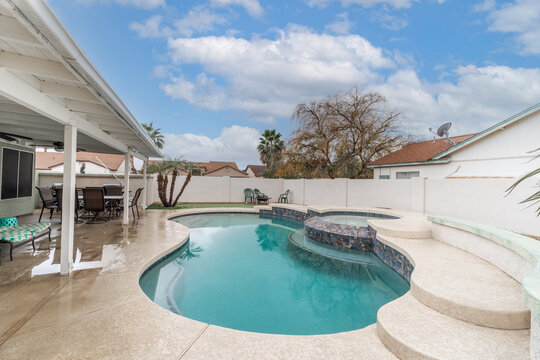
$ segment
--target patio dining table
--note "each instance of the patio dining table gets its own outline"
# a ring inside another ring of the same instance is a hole
[[[105,202],[109,201],[109,207],[108,205],[109,211],[109,218],[111,218],[113,214],[113,209],[114,205],[118,205],[123,199],[123,195],[104,195],[104,198]],[[78,198],[81,202],[83,200],[83,196],[78,194]]]

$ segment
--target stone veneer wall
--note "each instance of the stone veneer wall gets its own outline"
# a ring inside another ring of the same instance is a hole
[[[391,268],[409,282],[414,267],[407,258],[402,253],[378,240],[374,229],[368,226],[368,228],[349,225],[331,223],[323,220],[319,217],[321,213],[308,209],[307,213],[291,209],[276,207],[272,207],[272,210],[261,209],[259,213],[261,217],[272,218],[272,217],[288,219],[304,223],[305,234],[313,240],[340,248],[350,248],[366,252],[370,251],[374,253],[383,263]],[[348,215],[352,214],[360,216],[367,216],[379,218],[394,219],[398,217],[377,213],[361,212],[339,211],[324,212],[325,215]]]

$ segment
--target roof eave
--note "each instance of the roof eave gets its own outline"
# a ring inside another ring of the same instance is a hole
[[[472,143],[485,137],[515,122],[520,120],[525,117],[535,112],[540,110],[540,103],[537,104],[526,109],[521,112],[514,115],[492,126],[462,142],[453,146],[446,150],[434,156],[432,159],[436,160],[444,157],[450,154],[467,146]]]
[[[450,162],[452,160],[448,159],[442,159],[440,160],[416,161],[416,162],[395,163],[389,164],[382,164],[368,165],[367,168],[377,168],[388,167],[405,166],[424,165],[428,165],[445,164]]]
[[[119,118],[123,120],[143,142],[147,146],[149,151],[139,155],[151,157],[163,157],[162,153],[111,87],[107,83],[91,63],[49,7],[44,1],[26,1],[8,0],[12,5],[14,9],[23,9],[25,12],[20,12],[28,21],[41,38],[49,43],[63,60],[82,78],[95,90],[97,96],[101,97],[105,102],[117,112]],[[140,151],[133,149],[137,154]]]

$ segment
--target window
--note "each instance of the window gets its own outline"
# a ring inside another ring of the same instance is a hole
[[[379,179],[388,179],[391,177],[388,175],[379,175]]]
[[[420,175],[419,171],[412,171],[408,172],[396,172],[396,179],[409,179],[417,177],[421,176]]]
[[[33,172],[33,158],[34,154],[30,152],[15,150],[16,149],[3,148],[2,155],[2,173],[1,200],[24,197],[30,197],[32,194]]]

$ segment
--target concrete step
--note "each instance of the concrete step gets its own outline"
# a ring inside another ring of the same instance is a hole
[[[382,236],[380,239],[405,250],[409,257],[411,257],[415,267],[411,277],[411,294],[419,301],[425,305],[439,312],[458,319],[482,326],[500,329],[517,330],[530,328],[530,312],[523,300],[521,285],[494,265],[467,252],[433,239],[401,239]]]
[[[368,219],[368,225],[377,231],[378,235],[394,236],[402,238],[413,239],[427,239],[432,237],[431,225],[423,217],[413,216],[408,216],[400,219]]]
[[[377,333],[382,343],[393,353],[401,359],[413,360],[420,359],[446,359],[450,360],[477,359],[509,359],[516,360],[529,358],[529,330],[503,330],[479,326],[444,315],[422,304],[409,292],[402,297],[385,305],[379,310],[377,320]]]

